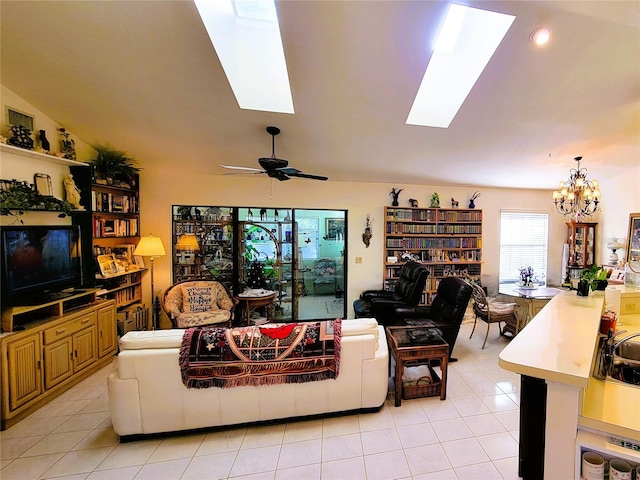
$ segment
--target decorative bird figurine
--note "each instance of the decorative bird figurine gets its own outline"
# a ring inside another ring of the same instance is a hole
[[[397,206],[399,205],[398,200],[399,194],[404,190],[402,189],[396,190],[394,186],[389,194],[393,199],[392,206]]]

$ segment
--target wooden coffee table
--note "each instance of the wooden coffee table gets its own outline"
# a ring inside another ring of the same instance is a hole
[[[431,365],[431,360],[440,360],[442,379],[433,378],[434,383],[427,388],[421,389],[426,393],[410,395],[410,399],[420,396],[430,396],[439,394],[441,400],[446,399],[447,366],[448,362],[449,346],[439,334],[431,327],[397,326],[386,327],[388,342],[391,347],[391,352],[395,360],[395,407],[400,406],[403,393],[403,386],[402,377],[406,364],[411,363]]]

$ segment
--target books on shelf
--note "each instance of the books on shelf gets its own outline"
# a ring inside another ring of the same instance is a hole
[[[118,195],[111,193],[95,191],[91,191],[92,210],[93,212],[104,213],[114,213],[137,214],[138,213],[138,202],[136,196],[126,195]]]
[[[138,235],[138,218],[127,218],[119,219],[95,217],[93,220],[93,237],[130,237]]]

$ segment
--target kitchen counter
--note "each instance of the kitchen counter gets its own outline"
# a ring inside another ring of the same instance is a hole
[[[578,420],[579,425],[618,436],[622,436],[640,443],[640,387],[611,381],[599,380],[591,376],[583,397],[582,411]],[[640,314],[634,315],[623,315],[621,319],[623,326],[617,327],[619,331],[626,330],[627,332],[620,335],[619,340],[630,334],[640,332]],[[640,341],[639,337],[629,341]]]
[[[544,398],[540,417],[544,430],[544,466],[545,478],[575,478],[575,453],[577,430],[583,428],[598,432],[603,435],[617,435],[633,440],[640,439],[640,414],[637,410],[640,394],[639,388],[614,382],[600,381],[591,376],[595,350],[598,342],[600,318],[604,302],[604,292],[595,292],[587,297],[580,297],[573,291],[564,291],[551,300],[499,355],[499,364],[502,368],[522,375],[524,391],[525,380],[544,380]],[[640,330],[640,290],[622,288],[622,329],[628,330],[627,334]],[[521,424],[523,415],[529,415],[522,406],[528,400],[523,398],[521,402]],[[521,427],[521,446],[528,432],[523,432]],[[521,464],[524,455],[521,447]]]

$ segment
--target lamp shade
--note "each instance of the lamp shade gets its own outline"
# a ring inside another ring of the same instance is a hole
[[[164,256],[166,253],[160,237],[150,235],[141,238],[133,254],[145,257],[157,257]]]

